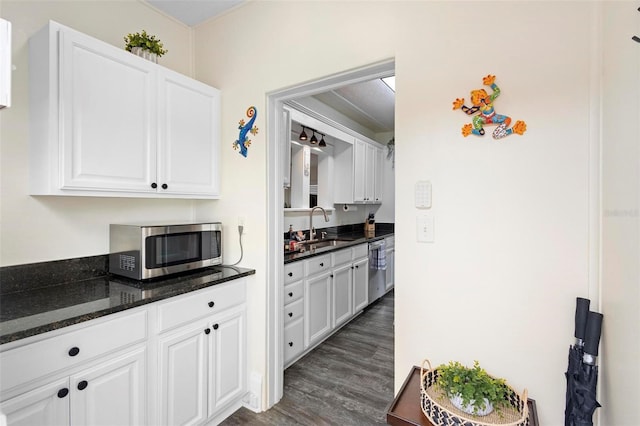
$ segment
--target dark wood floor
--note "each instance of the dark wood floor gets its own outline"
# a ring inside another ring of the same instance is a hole
[[[224,421],[222,425],[380,425],[386,424],[386,409],[393,399],[394,335],[393,323],[394,313],[394,293],[391,291],[311,352],[284,372],[284,395],[280,402],[266,412],[257,414],[243,408]]]

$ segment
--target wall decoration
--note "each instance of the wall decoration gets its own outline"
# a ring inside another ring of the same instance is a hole
[[[247,157],[248,149],[251,143],[251,139],[248,139],[247,133],[250,133],[255,136],[258,132],[258,128],[254,124],[257,117],[257,110],[255,106],[250,106],[246,112],[246,116],[251,119],[246,124],[244,119],[240,119],[238,128],[239,130],[239,137],[233,144],[234,150],[240,149],[239,153],[245,157]]]
[[[480,136],[485,134],[484,125],[498,125],[492,135],[494,139],[500,139],[513,133],[521,135],[526,131],[526,122],[519,120],[510,128],[511,118],[504,115],[497,114],[494,108],[494,101],[501,93],[499,88],[495,83],[495,75],[487,75],[483,80],[483,84],[490,87],[493,91],[490,96],[485,89],[479,89],[470,91],[472,107],[465,106],[463,98],[457,98],[453,103],[453,110],[461,108],[464,113],[470,116],[480,112],[472,118],[472,124],[465,124],[462,128],[462,133],[464,137],[473,134]]]

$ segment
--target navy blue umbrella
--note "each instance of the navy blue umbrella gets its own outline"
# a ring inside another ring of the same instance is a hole
[[[565,413],[565,426],[593,426],[592,416],[595,411],[600,405],[596,399],[596,393],[598,369],[596,365],[603,315],[589,310],[590,300],[581,298],[577,298],[575,317],[575,333],[576,341],[575,345],[569,347],[568,368],[565,374],[567,382]]]

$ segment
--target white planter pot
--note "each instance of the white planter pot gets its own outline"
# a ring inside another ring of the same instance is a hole
[[[153,53],[148,50],[144,49],[140,47],[133,47],[131,51],[131,53],[132,53],[143,58],[155,63],[158,63],[158,58],[157,54]]]
[[[461,395],[458,394],[450,398],[450,400],[455,407],[465,412],[466,413],[481,416],[487,415],[493,411],[493,405],[484,397],[485,406],[485,410],[476,410],[474,413],[473,400],[465,406],[463,404],[463,400]]]

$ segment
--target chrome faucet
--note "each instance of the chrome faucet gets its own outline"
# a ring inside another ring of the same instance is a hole
[[[325,209],[319,206],[316,206],[311,209],[309,216],[309,223],[310,235],[309,240],[314,240],[316,235],[315,230],[313,227],[313,214],[316,209],[320,209],[323,213],[325,221],[325,222],[329,222]]]

